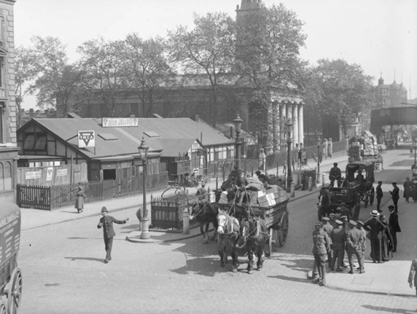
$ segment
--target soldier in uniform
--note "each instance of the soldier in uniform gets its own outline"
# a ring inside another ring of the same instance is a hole
[[[337,227],[332,230],[331,235],[333,253],[333,257],[332,266],[331,270],[334,271],[334,269],[337,264],[336,272],[343,272],[342,265],[345,247],[345,242],[346,238],[345,231],[343,226],[343,222],[339,220],[336,220]],[[337,263],[336,265],[336,261],[337,259]]]
[[[333,163],[334,167],[332,168],[331,169],[329,175],[330,183],[333,188],[334,184],[334,181],[338,182],[337,183],[337,187],[340,187],[341,183],[341,170],[337,167],[338,165],[338,163]]]
[[[362,221],[357,221],[357,223],[356,228],[362,232],[364,239],[360,252],[361,256],[362,254],[362,258],[363,264],[365,259],[366,243],[367,233],[365,229],[363,228],[364,224]],[[360,266],[356,269],[360,270]]]
[[[330,220],[329,221],[330,225],[334,228],[337,226],[336,222],[335,215],[334,213],[330,213],[329,216]]]
[[[371,218],[367,220],[364,224],[364,228],[370,232],[369,236],[371,244],[371,249],[372,259],[374,263],[379,262],[377,263],[381,263],[382,260],[381,255],[381,245],[382,233],[384,230],[384,226],[378,218],[379,214],[378,210],[373,210],[371,213]]]
[[[108,211],[106,207],[102,207],[101,212],[103,217],[99,219],[99,223],[97,226],[99,229],[103,227],[103,236],[105,245],[106,257],[104,261],[104,263],[108,263],[111,259],[111,254],[113,241],[113,237],[116,235],[114,230],[113,227],[113,223],[121,224],[125,224],[130,219],[128,218],[124,220],[118,220],[108,214]]]
[[[365,239],[362,232],[356,228],[357,223],[351,219],[349,222],[350,228],[346,233],[346,247],[348,255],[350,269],[349,273],[353,275],[353,254],[357,257],[360,269],[360,273],[364,273],[363,258],[361,252],[363,243]]]
[[[378,181],[378,184],[376,188],[376,192],[377,206],[377,210],[380,214],[382,211],[380,208],[381,201],[383,197],[382,185],[382,181]]]
[[[416,296],[417,294],[417,259],[414,259],[411,264],[410,270],[409,273],[408,280],[410,288],[413,288],[413,284],[416,290]]]
[[[315,230],[313,233],[313,248],[312,252],[314,256],[316,266],[318,271],[319,277],[312,281],[315,283],[319,283],[322,286],[326,284],[326,280],[325,276],[326,274],[325,265],[325,261],[327,253],[330,249],[330,240],[327,234],[323,229],[323,225],[321,222],[317,222],[315,226]]]
[[[322,220],[323,226],[323,230],[328,234],[330,241],[330,245],[332,244],[331,241],[330,235],[332,230],[333,230],[333,226],[329,223],[330,219],[327,217],[323,217]],[[327,259],[330,270],[332,267],[332,252],[330,249],[327,254]]]

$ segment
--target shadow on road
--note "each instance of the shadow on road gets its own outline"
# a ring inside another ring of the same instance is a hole
[[[90,257],[65,257],[63,258],[68,259],[72,261],[81,260],[95,261],[98,262],[103,263],[103,259],[96,258]]]
[[[276,276],[268,276],[268,278],[273,278],[283,280],[297,282],[305,283],[309,284],[313,284],[310,280],[301,278],[293,277],[278,275]]]
[[[293,270],[305,272],[307,272],[311,270],[313,266],[313,260],[311,259],[302,259],[294,257],[287,256],[281,257],[281,255],[277,256],[273,255],[270,259],[270,260],[279,261],[280,265],[284,266]]]
[[[416,312],[412,310],[402,309],[395,309],[395,310],[391,308],[379,306],[365,305],[362,306],[365,308],[371,310],[380,312],[383,311],[391,313],[394,311],[396,313],[402,313],[406,314],[410,313],[414,313]]]

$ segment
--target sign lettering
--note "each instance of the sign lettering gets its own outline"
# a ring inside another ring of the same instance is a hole
[[[67,170],[66,168],[64,169],[58,169],[57,172],[57,177],[65,176],[66,178],[67,174]]]
[[[91,130],[87,130],[89,131],[78,131],[78,147],[80,148],[95,147],[95,131]]]
[[[48,167],[47,170],[46,177],[46,181],[52,181],[53,177],[53,167]]]
[[[102,118],[102,127],[137,127],[138,125],[138,118]]]
[[[36,179],[40,179],[41,177],[41,171],[36,171],[32,172],[26,172],[25,176],[26,180]]]

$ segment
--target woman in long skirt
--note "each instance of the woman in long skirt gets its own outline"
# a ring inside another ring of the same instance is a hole
[[[84,205],[84,201],[86,198],[86,196],[83,190],[83,187],[81,186],[79,186],[76,195],[75,209],[76,207],[78,211],[78,213],[82,213],[83,211]]]

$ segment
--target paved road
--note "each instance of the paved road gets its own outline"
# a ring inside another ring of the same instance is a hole
[[[125,241],[126,235],[137,227],[134,209],[118,211],[113,215],[120,219],[131,217],[130,223],[122,226],[116,225],[117,234],[114,246],[113,261],[104,265],[104,246],[101,230],[96,228],[98,217],[90,217],[23,231],[19,259],[19,264],[23,271],[24,293],[20,314],[57,313],[210,313],[221,310],[232,313],[411,313],[417,309],[417,299],[413,297],[358,293],[317,286],[306,280],[306,274],[312,265],[311,246],[311,234],[316,217],[316,207],[317,193],[294,201],[289,204],[290,230],[286,246],[273,254],[271,259],[266,260],[262,271],[248,275],[245,270],[245,258],[241,257],[242,263],[237,274],[220,267],[216,244],[202,245],[200,237],[168,243],[156,244],[141,244]],[[397,269],[395,262],[408,261],[416,255],[417,211],[415,204],[400,200],[400,221],[403,231],[399,236],[399,251],[394,260],[381,266],[387,269],[387,282],[396,277],[405,281],[404,269]],[[394,169],[409,163],[408,158],[401,157],[402,151],[395,154],[387,155],[385,165],[387,169],[377,174],[377,180],[383,180],[386,192],[390,187],[388,183],[394,179],[400,181],[407,172],[403,169]],[[368,217],[371,208],[361,210],[361,220]],[[348,274],[338,275],[341,280],[351,280]],[[367,263],[368,270],[376,265]]]

